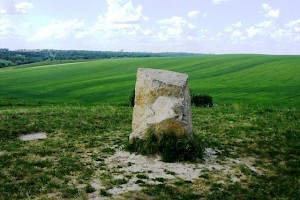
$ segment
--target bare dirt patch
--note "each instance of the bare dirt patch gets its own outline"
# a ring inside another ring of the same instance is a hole
[[[35,133],[24,135],[20,135],[19,138],[20,140],[25,141],[37,140],[41,139],[45,139],[47,138],[47,134],[44,132],[37,132],[39,133]]]
[[[115,186],[107,191],[110,195],[114,196],[133,191],[138,191],[142,189],[144,185],[155,185],[164,183],[170,181],[189,181],[195,184],[202,175],[210,172],[219,177],[215,177],[217,181],[224,182],[230,180],[236,182],[240,181],[242,175],[240,169],[240,165],[242,164],[254,173],[260,174],[261,171],[252,166],[249,162],[245,163],[242,159],[236,159],[226,158],[222,160],[218,160],[216,153],[216,150],[210,149],[205,149],[205,161],[201,163],[166,163],[161,161],[159,156],[145,157],[147,156],[138,155],[123,151],[118,151],[113,155],[105,160],[106,166],[113,171],[113,178],[117,180],[126,179],[127,182]]]

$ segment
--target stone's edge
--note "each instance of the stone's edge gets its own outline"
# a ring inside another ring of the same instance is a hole
[[[166,73],[171,73],[178,74],[182,75],[187,76],[186,74],[178,72],[172,71],[161,69],[150,68],[146,68],[140,67],[139,69],[138,67],[138,72],[141,71],[156,71]]]
[[[141,76],[141,75],[148,79],[149,79],[160,82],[165,83],[172,85],[183,87],[187,84],[188,80],[188,75],[186,74],[160,69],[142,68],[138,68],[137,78]],[[175,76],[179,79],[175,82],[174,81],[173,79],[169,79],[168,81],[168,75]],[[151,75],[154,74],[156,75]],[[156,78],[159,77],[161,78]],[[148,72],[150,73],[147,73]],[[165,78],[162,78],[163,77]]]
[[[186,110],[183,113],[182,120],[185,122],[189,122],[191,123],[187,123],[186,126],[191,131],[190,134],[192,137],[193,135],[193,131],[194,131],[193,127],[192,118],[192,112],[191,105],[192,107],[191,100],[191,94],[189,84],[187,80],[187,85],[186,83],[184,90],[182,90],[189,94],[185,94],[183,95],[188,97],[189,98],[185,99],[186,107],[185,106]]]
[[[156,73],[169,74],[176,75],[182,77],[183,77],[183,79],[189,78],[188,77],[188,75],[183,73],[172,71],[160,69],[144,68],[138,68],[138,69],[137,73],[141,73],[139,72],[145,73],[145,71],[153,72]]]

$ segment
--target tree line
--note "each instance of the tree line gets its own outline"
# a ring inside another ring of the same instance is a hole
[[[203,55],[201,54],[190,53],[180,52],[164,52],[160,53],[144,52],[127,52],[121,51],[117,52],[109,51],[97,51],[75,50],[55,50],[51,49],[21,50],[10,50],[3,47],[0,51],[0,68],[25,64],[28,64],[38,62],[56,61],[81,60],[103,59],[116,58],[128,58],[151,57],[171,57],[188,56]]]

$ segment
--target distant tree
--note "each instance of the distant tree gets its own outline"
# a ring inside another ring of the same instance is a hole
[[[34,50],[19,50],[11,51],[5,48],[0,50],[0,58],[11,62],[11,65],[18,65],[32,63],[36,62],[51,61],[77,60],[88,59],[93,59],[116,58],[121,58],[130,57],[134,58],[141,57],[167,57],[174,56],[172,57],[185,56],[189,56],[200,55],[202,54],[180,53],[168,53],[170,52],[163,53],[159,53],[137,52],[125,52],[119,51],[121,52],[103,51],[94,51],[72,50],[53,50],[49,49],[39,50],[40,49]]]
[[[0,68],[2,68],[6,67],[6,64],[4,63],[0,63]]]

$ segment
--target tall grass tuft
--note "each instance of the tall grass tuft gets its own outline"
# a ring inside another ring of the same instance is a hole
[[[156,154],[160,155],[164,162],[176,162],[185,161],[196,162],[203,159],[203,146],[200,138],[196,137],[191,138],[187,136],[178,136],[174,133],[168,133],[156,134],[151,130],[147,132],[145,139],[137,139],[132,142],[128,142],[125,149],[131,152],[136,152],[143,155],[152,155]]]

